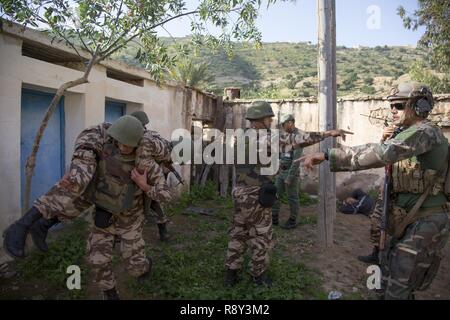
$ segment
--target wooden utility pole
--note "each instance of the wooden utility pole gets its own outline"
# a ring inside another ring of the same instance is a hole
[[[336,128],[336,29],[335,6],[335,0],[318,0],[318,62],[319,84],[318,102],[319,106],[319,130],[324,131]],[[336,213],[336,189],[335,174],[330,172],[328,163],[326,163],[319,167],[319,193],[318,230],[318,235],[320,243],[325,247],[330,248],[333,244],[333,230],[334,220]],[[320,151],[325,152],[330,148],[335,147],[335,139],[327,139],[320,143]]]

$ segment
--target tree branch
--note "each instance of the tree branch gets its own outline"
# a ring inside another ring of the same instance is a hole
[[[124,36],[122,32],[123,36],[119,37],[109,48],[105,50],[105,58],[122,48],[132,40],[139,36],[143,34],[143,33],[156,28],[169,22],[175,19],[190,15],[195,14],[199,12],[198,10],[195,10],[187,12],[174,16],[173,16],[161,22],[144,29],[130,37],[122,44],[121,45],[114,48],[115,44],[118,43],[118,39],[119,39]]]

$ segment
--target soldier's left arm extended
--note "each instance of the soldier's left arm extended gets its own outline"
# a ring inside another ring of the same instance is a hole
[[[322,141],[328,136],[325,132],[308,132],[300,131],[297,133],[285,133],[280,136],[280,148],[286,152],[290,151],[292,149],[296,149],[303,148],[308,146],[313,145]]]
[[[419,129],[417,130],[410,130],[393,139],[388,140],[383,143],[372,143],[364,145],[352,147],[336,148],[330,149],[328,153],[331,171],[353,171],[364,170],[372,168],[377,168],[419,155],[430,151],[436,144],[440,142],[441,137],[428,130]]]

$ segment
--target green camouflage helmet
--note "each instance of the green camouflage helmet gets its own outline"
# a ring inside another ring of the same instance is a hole
[[[247,110],[246,115],[246,119],[249,120],[258,120],[262,119],[266,117],[274,117],[275,115],[269,103],[268,103],[264,101],[254,101]]]
[[[140,140],[144,134],[144,130],[142,125],[140,121],[134,117],[129,115],[126,115],[121,117],[112,124],[107,130],[107,134],[122,144],[133,147],[137,147]]]
[[[130,115],[136,118],[141,122],[143,126],[145,126],[149,123],[149,119],[147,115],[144,111],[136,111],[130,114]]]
[[[434,104],[434,99],[432,93],[426,85],[413,81],[410,82],[403,82],[392,88],[390,94],[387,98],[389,101],[400,100],[407,100],[412,102],[412,104],[418,116],[426,117],[433,108]]]
[[[289,121],[294,121],[295,123],[295,119],[293,115],[291,114],[285,114],[287,115],[283,115],[280,120],[280,124],[282,125]]]

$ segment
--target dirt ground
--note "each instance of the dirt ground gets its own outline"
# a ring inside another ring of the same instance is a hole
[[[335,220],[334,239],[334,248],[324,250],[319,247],[316,238],[317,225],[314,223],[316,214],[316,206],[301,208],[301,218],[302,224],[293,230],[284,230],[278,227],[275,228],[275,236],[276,246],[281,250],[283,255],[290,257],[321,274],[323,286],[322,290],[327,293],[334,290],[342,292],[344,299],[375,299],[375,295],[366,288],[366,280],[368,276],[366,272],[367,265],[357,260],[357,256],[369,253],[372,249],[369,240],[369,219],[362,215],[346,215],[338,213]],[[56,299],[65,297],[56,292],[46,292],[46,285],[38,280],[30,282],[19,281],[15,276],[9,279],[0,279],[0,299],[7,298],[41,299],[50,297]],[[445,257],[442,262],[439,273],[432,286],[428,291],[416,294],[416,299],[450,299],[450,249],[448,244],[445,249]],[[192,222],[199,218],[214,223],[214,218],[199,215],[195,217],[180,214],[173,217],[169,227],[171,234],[175,236],[166,246],[183,247],[183,241],[176,239],[189,239],[185,237],[202,231]],[[121,295],[123,299],[136,299],[136,293],[131,290],[127,290],[129,278],[122,264],[116,262],[114,269],[118,282],[118,286],[122,288]],[[148,223],[144,232],[147,243],[157,257],[160,246],[156,225]],[[84,298],[91,299],[97,299],[101,298],[94,284],[88,282]],[[281,211],[281,224],[288,218],[288,208],[284,204]]]
[[[369,229],[370,223],[368,217],[361,215],[349,215],[338,213],[335,220],[334,237],[334,244],[333,248],[326,250],[320,249],[316,240],[316,225],[310,225],[300,226],[298,229],[291,231],[300,244],[306,239],[312,239],[313,243],[309,248],[304,248],[297,246],[293,242],[292,254],[298,255],[299,259],[303,259],[306,265],[318,270],[323,274],[324,280],[324,289],[328,292],[334,290],[341,291],[344,295],[356,294],[356,297],[367,299],[374,299],[375,295],[367,289],[366,284],[367,278],[366,269],[368,265],[357,260],[356,256],[368,254],[372,248],[369,241]],[[448,243],[444,250],[444,255],[439,272],[432,285],[427,291],[416,293],[416,299],[450,299],[450,248]],[[302,215],[314,215],[316,207],[309,207],[302,210]]]

